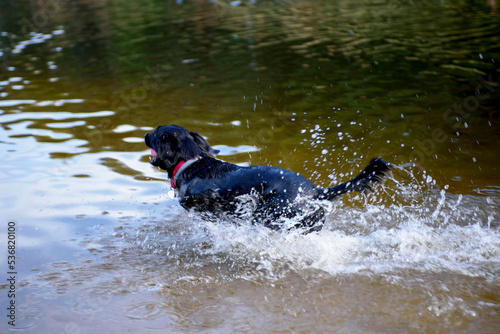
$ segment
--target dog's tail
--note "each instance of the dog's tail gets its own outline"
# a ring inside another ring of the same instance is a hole
[[[338,196],[345,193],[354,191],[363,192],[367,190],[372,191],[370,183],[383,183],[385,179],[391,172],[391,164],[379,158],[374,158],[362,172],[353,179],[337,186],[325,189],[318,189],[318,198],[320,199],[333,200]]]

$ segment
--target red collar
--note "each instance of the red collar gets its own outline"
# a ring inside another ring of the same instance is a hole
[[[198,155],[194,157],[185,161],[182,161],[177,164],[173,171],[171,179],[171,185],[173,189],[176,189],[176,184],[175,186],[176,180],[176,176],[178,172],[179,174],[185,169],[192,164],[202,158],[200,155]]]

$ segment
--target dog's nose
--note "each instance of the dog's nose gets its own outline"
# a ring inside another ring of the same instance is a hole
[[[145,142],[146,146],[150,147],[150,143],[149,136],[152,134],[150,133],[146,133],[145,136]]]

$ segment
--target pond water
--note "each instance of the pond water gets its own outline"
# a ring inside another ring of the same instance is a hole
[[[495,333],[500,327],[500,78],[500,28],[497,1],[247,1],[200,0],[126,1],[57,0],[38,2],[21,0],[0,3],[0,190],[1,229],[0,240],[2,331],[20,329],[28,333],[219,333],[448,332]],[[203,134],[226,162],[273,165],[300,172],[320,187],[332,186],[350,179],[376,155],[398,166],[390,180],[367,196],[350,194],[331,206],[324,229],[317,233],[274,232],[259,226],[206,222],[180,208],[164,172],[151,166],[143,134],[162,124],[176,124]],[[9,226],[15,228],[15,266],[7,267]],[[15,327],[10,324],[6,307],[15,301]],[[6,280],[15,275],[15,296],[9,296],[13,283]]]

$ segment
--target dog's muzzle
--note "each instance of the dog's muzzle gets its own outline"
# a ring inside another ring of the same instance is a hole
[[[157,157],[157,153],[155,149],[151,148],[151,152],[150,163],[154,165],[156,163]]]

